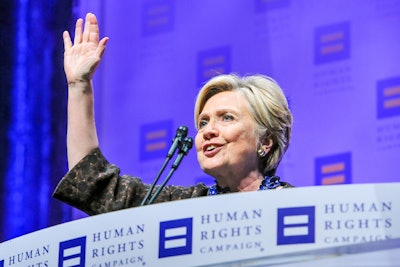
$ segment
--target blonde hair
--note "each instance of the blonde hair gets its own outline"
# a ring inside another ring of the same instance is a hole
[[[214,77],[207,82],[200,90],[197,96],[194,112],[194,119],[197,129],[198,123],[198,118],[203,109],[206,102],[213,96],[221,92],[228,91],[237,91],[242,93],[248,101],[250,112],[255,122],[259,137],[260,144],[265,143],[268,139],[272,139],[273,145],[267,156],[260,159],[260,168],[264,175],[274,175],[281,160],[289,145],[291,135],[292,123],[293,118],[288,106],[287,100],[282,90],[275,80],[267,76],[259,74],[240,77],[235,74],[222,74]]]

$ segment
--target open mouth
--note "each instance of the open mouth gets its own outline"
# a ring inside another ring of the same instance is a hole
[[[212,151],[217,148],[215,145],[209,145],[211,146],[207,146],[205,149],[205,151]]]
[[[222,146],[223,145],[215,144],[208,144],[203,147],[203,151],[206,155],[211,156],[218,152]]]

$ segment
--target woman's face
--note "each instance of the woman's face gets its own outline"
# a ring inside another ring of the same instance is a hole
[[[248,100],[240,92],[232,91],[228,91],[219,93],[211,97],[206,103],[198,119],[198,132],[195,139],[198,160],[203,171],[216,178],[232,178],[242,175],[242,176],[258,170],[258,159],[256,151],[257,147],[257,136],[255,128],[255,123],[249,112]]]

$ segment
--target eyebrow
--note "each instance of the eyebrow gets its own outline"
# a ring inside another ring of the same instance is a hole
[[[215,111],[215,113],[232,112],[230,113],[240,114],[239,110],[233,108],[229,108],[223,107],[222,108],[214,109],[212,113]],[[209,114],[208,112],[204,112],[204,109],[199,115],[198,117],[205,116],[203,115]]]
[[[225,113],[231,113],[236,116],[240,118],[241,117],[243,117],[242,114],[238,109],[226,108],[222,107],[224,108],[218,108],[215,112],[218,116]],[[198,121],[206,117],[210,117],[211,115],[208,113],[201,112],[198,117],[197,120]]]

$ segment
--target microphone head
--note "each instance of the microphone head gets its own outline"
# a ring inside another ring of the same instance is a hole
[[[186,126],[181,126],[177,129],[176,133],[176,137],[181,137],[183,138],[187,136],[188,132],[188,127]]]
[[[185,137],[181,150],[186,156],[191,148],[192,148],[193,144],[193,139],[190,137]]]

